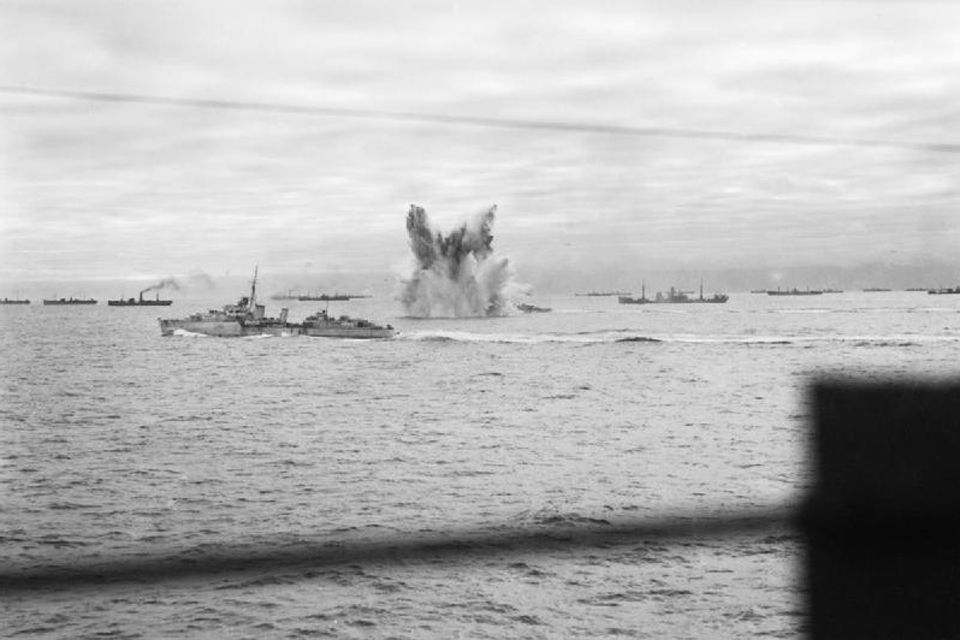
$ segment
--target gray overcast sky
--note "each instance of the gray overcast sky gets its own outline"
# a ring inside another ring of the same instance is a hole
[[[159,276],[195,271],[247,273],[255,262],[265,271],[389,270],[408,259],[404,222],[409,203],[421,203],[444,230],[493,203],[499,204],[495,248],[518,266],[703,268],[939,259],[957,262],[960,239],[960,152],[917,148],[725,140],[491,127],[91,101],[0,92],[0,280]],[[119,2],[0,2],[0,85],[492,118],[915,143],[960,144],[960,7],[946,2],[462,2]]]

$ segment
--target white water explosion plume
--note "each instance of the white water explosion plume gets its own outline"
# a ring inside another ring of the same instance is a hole
[[[433,230],[424,208],[411,204],[406,223],[411,249],[417,264],[409,279],[402,282],[402,289],[398,297],[409,315],[417,317],[479,317],[503,315],[508,307],[506,295],[512,276],[507,259],[498,259],[493,256],[492,229],[496,211],[496,204],[445,236]]]

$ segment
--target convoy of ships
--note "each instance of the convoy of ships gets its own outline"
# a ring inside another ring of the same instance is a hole
[[[265,306],[256,302],[256,287],[257,273],[255,269],[250,295],[241,297],[237,303],[225,305],[222,309],[195,313],[185,318],[173,319],[158,319],[162,336],[170,336],[179,331],[221,337],[236,337],[260,335],[333,337],[338,338],[381,339],[395,336],[397,331],[389,325],[382,326],[370,321],[343,315],[336,317],[328,315],[326,308],[308,316],[298,323],[288,321],[288,309],[282,308],[279,317],[266,316]],[[575,295],[594,297],[617,296],[619,305],[726,303],[730,297],[723,292],[705,296],[702,281],[698,295],[672,287],[666,292],[657,292],[653,298],[646,298],[645,284],[641,284],[641,296],[636,297],[617,291],[579,293]],[[158,290],[152,299],[143,294],[156,289],[152,287],[139,292],[137,297],[111,299],[106,302],[111,307],[170,306],[174,301],[160,298]],[[270,297],[275,300],[318,301],[343,301],[370,296],[355,294],[296,294],[289,292]],[[843,293],[837,289],[780,289],[775,290],[761,289],[750,291],[773,296],[814,296],[829,293]],[[98,301],[93,298],[58,298],[42,299],[43,306],[97,305]],[[960,286],[950,288],[912,288],[906,290],[934,295],[960,295]],[[551,309],[525,303],[514,305],[520,313],[543,313]],[[29,298],[0,298],[0,305],[30,305]],[[863,292],[890,292],[890,288],[868,287]]]

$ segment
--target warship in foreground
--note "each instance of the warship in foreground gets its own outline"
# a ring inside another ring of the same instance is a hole
[[[326,310],[322,310],[317,313],[307,317],[298,326],[300,335],[316,337],[327,337],[365,339],[390,338],[397,333],[390,325],[381,326],[366,320],[351,317],[343,315],[338,318],[329,317]]]
[[[182,319],[159,319],[161,336],[171,336],[178,330],[217,337],[236,337],[270,335],[275,336],[294,336],[301,335],[319,337],[354,338],[392,338],[397,332],[389,325],[381,326],[368,321],[344,316],[333,318],[328,316],[325,309],[307,318],[301,323],[287,323],[288,309],[283,308],[278,318],[265,316],[265,305],[256,303],[256,287],[257,271],[255,271],[249,296],[244,296],[235,304],[225,305],[222,309],[196,313]]]

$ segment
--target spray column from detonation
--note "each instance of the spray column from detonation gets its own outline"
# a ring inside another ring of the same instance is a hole
[[[406,222],[411,247],[416,263],[413,272],[408,280],[403,281],[399,299],[408,314],[417,317],[478,317],[503,315],[508,307],[505,290],[513,277],[507,260],[493,257],[492,227],[496,211],[495,205],[445,236],[431,228],[426,212],[422,207],[411,205]]]

